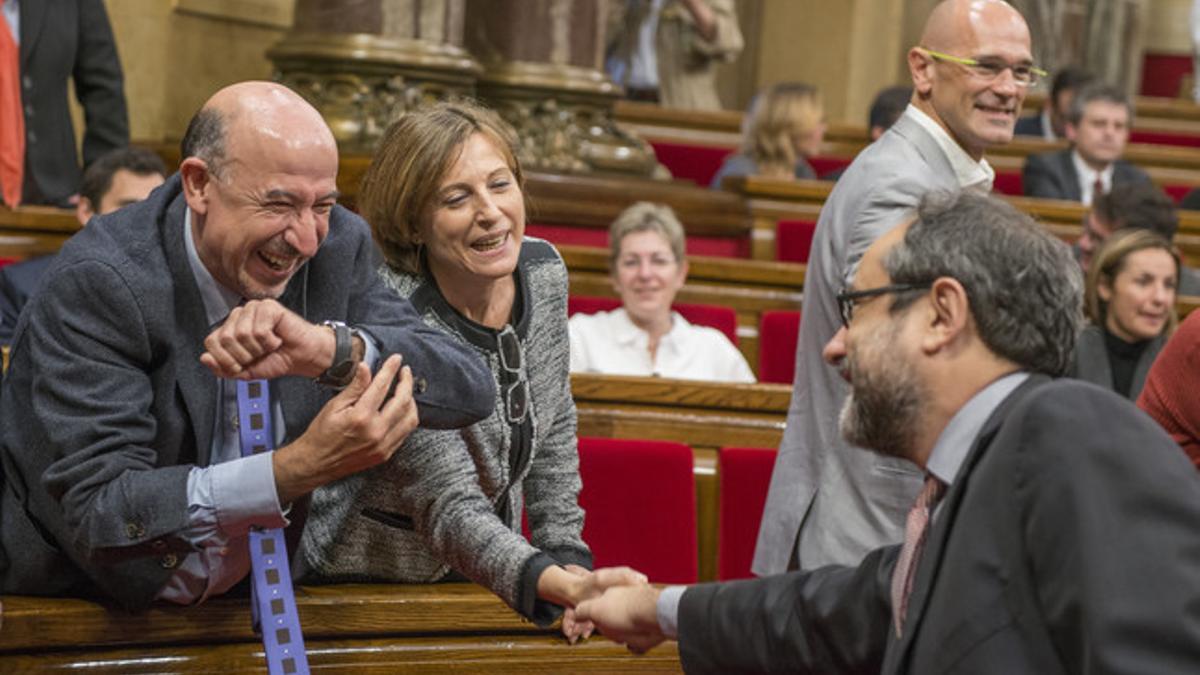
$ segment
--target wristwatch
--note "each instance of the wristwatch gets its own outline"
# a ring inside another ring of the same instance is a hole
[[[355,331],[342,321],[323,321],[320,325],[332,328],[335,338],[335,350],[331,366],[315,379],[318,384],[335,387],[343,387],[349,384],[353,378],[355,371],[356,363],[352,355],[352,338]]]

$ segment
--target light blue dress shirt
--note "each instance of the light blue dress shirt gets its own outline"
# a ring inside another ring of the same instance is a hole
[[[198,550],[188,555],[158,595],[161,599],[186,605],[225,593],[251,570],[247,535],[251,527],[266,528],[286,527],[289,522],[279,502],[273,471],[272,452],[242,457],[237,426],[237,405],[235,380],[219,380],[214,392],[217,402],[210,465],[206,467],[191,467],[187,483],[189,525],[182,533]],[[241,301],[240,296],[219,285],[199,258],[193,238],[191,211],[187,208],[183,224],[187,257],[203,303],[209,325],[216,327]],[[271,404],[276,448],[282,442],[285,432],[283,410],[274,396]],[[378,348],[367,334],[361,334],[366,347],[364,360],[373,370],[378,358]]]

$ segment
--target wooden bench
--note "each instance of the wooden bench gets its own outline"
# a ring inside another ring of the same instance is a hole
[[[681,672],[675,643],[668,643],[643,656],[632,655],[624,648],[598,636],[571,647],[554,629],[541,629],[525,621],[484,588],[471,584],[439,584],[431,585],[340,585],[297,588],[297,601],[312,669],[333,669],[390,673],[542,673]],[[265,672],[261,641],[251,632],[249,598],[220,598],[192,608],[160,604],[139,615],[87,600],[4,596],[0,638],[0,671],[81,670],[91,673],[194,672]]]

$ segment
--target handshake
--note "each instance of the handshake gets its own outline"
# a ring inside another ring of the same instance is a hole
[[[616,643],[626,645],[632,652],[643,653],[667,639],[658,623],[657,604],[661,589],[649,584],[646,575],[626,567],[601,568],[593,571],[574,565],[569,565],[564,569],[573,576],[571,592],[563,600],[567,608],[562,623],[562,632],[572,644],[580,637],[587,638],[596,629]]]

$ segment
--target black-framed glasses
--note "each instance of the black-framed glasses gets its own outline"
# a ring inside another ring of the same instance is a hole
[[[1029,64],[1011,64],[1002,59],[994,57],[988,57],[977,59],[957,56],[919,47],[918,48],[935,60],[959,64],[966,67],[979,78],[989,82],[993,81],[1002,75],[1005,70],[1012,70],[1014,82],[1020,87],[1028,87],[1036,84],[1040,78],[1048,77],[1048,72]]]
[[[844,289],[836,295],[840,315],[843,325],[848,328],[852,318],[855,305],[863,300],[887,294],[926,289],[932,287],[932,282],[922,282],[918,283],[908,283],[894,284],[868,289],[854,291]]]
[[[507,418],[510,424],[520,424],[524,422],[529,406],[529,385],[523,370],[523,352],[519,339],[510,323],[497,336],[497,344],[502,377],[502,390]]]

